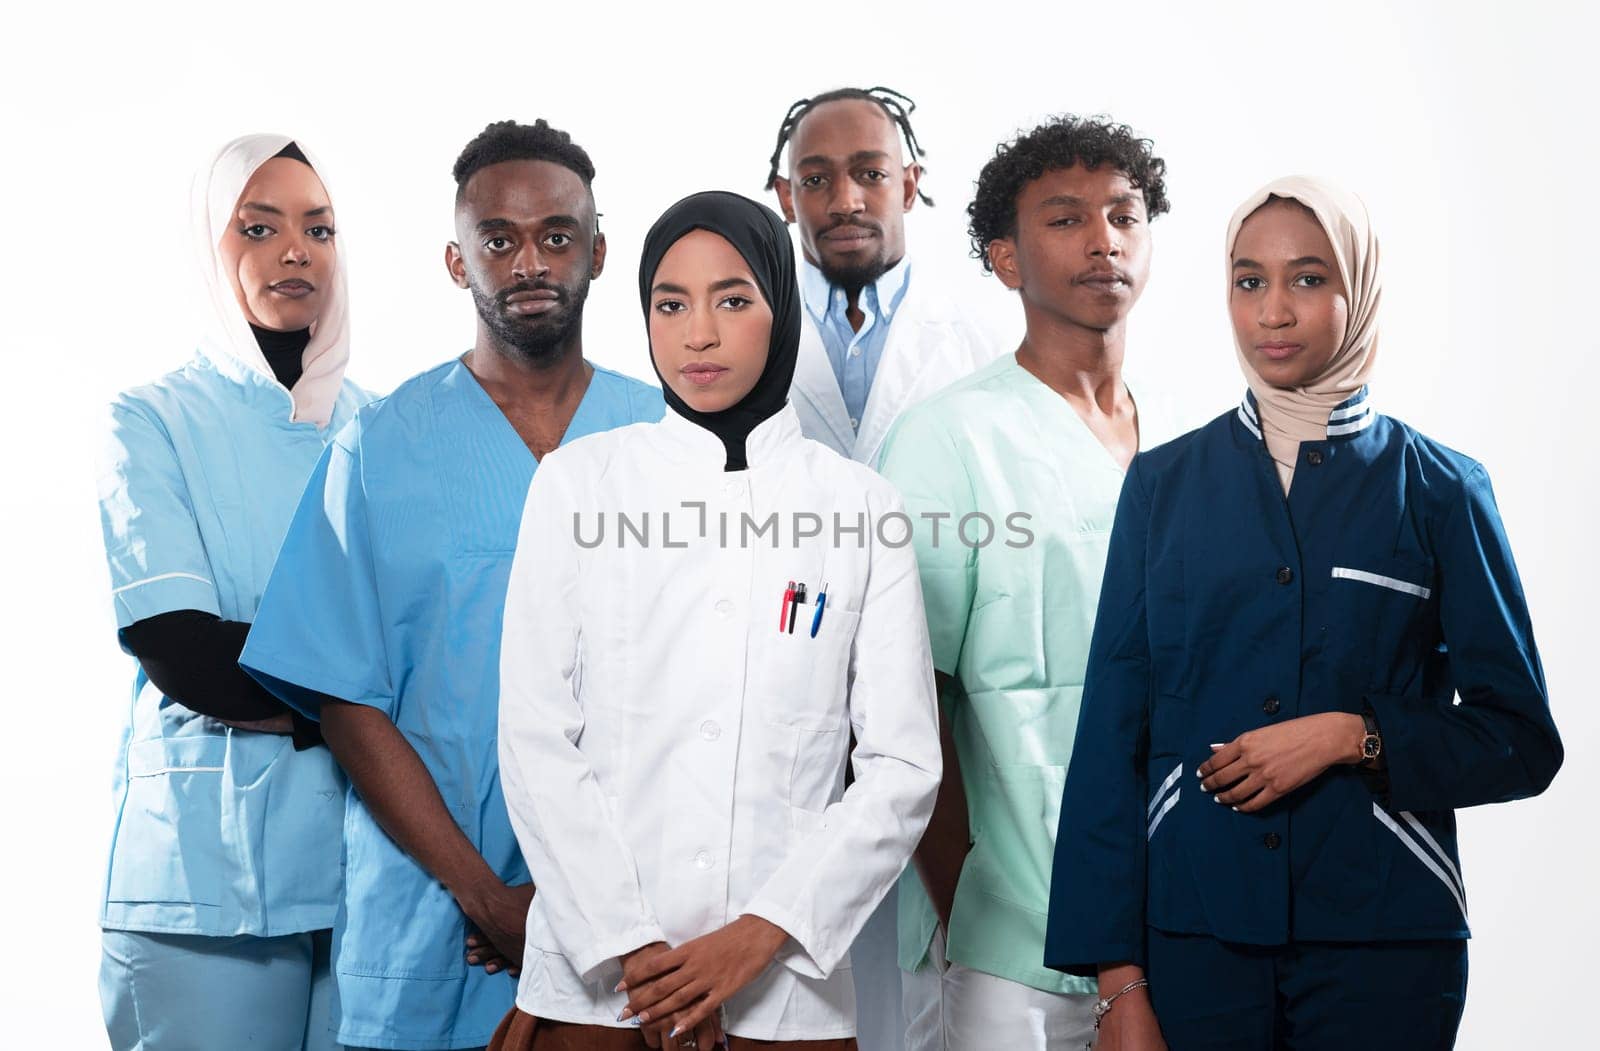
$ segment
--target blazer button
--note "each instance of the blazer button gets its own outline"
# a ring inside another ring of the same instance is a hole
[[[1267,715],[1274,715],[1279,712],[1281,705],[1279,699],[1275,696],[1270,696],[1263,702],[1262,709]]]
[[[1313,450],[1308,453],[1307,457],[1308,463],[1312,466],[1320,466],[1324,461],[1324,454],[1318,450]]]
[[[1276,581],[1281,585],[1287,585],[1291,583],[1294,577],[1294,573],[1290,567],[1282,566],[1277,571],[1275,577]]]
[[[1276,832],[1268,832],[1263,838],[1263,842],[1266,848],[1270,850],[1277,850],[1281,844],[1281,838]]]

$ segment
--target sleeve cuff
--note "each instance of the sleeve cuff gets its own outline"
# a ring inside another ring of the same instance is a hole
[[[113,594],[119,630],[151,617],[182,610],[194,610],[220,617],[221,613],[214,583],[202,575],[183,572],[171,572],[124,584],[114,589]]]
[[[797,917],[773,902],[759,899],[742,910],[742,914],[756,916],[771,922],[789,935],[776,954],[775,961],[801,977],[814,980],[823,980],[829,978],[839,961],[837,957],[824,957],[810,928]]]
[[[569,960],[585,984],[603,983],[607,988],[614,987],[622,978],[621,957],[651,943],[668,941],[658,925],[648,924],[638,926],[605,940],[587,945],[582,953],[572,955]]]

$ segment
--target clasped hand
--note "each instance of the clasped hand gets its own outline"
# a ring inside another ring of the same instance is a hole
[[[728,925],[672,949],[662,942],[645,946],[623,958],[623,978],[616,991],[628,993],[628,1003],[618,1020],[638,1019],[648,1045],[656,1048],[674,1039],[687,1043],[692,1033],[693,1045],[705,1051],[713,1045],[725,1043],[718,1011],[724,1002],[764,972],[788,936],[781,928],[759,917],[744,914]]]
[[[1342,763],[1354,763],[1360,759],[1359,743],[1366,727],[1360,715],[1334,712],[1307,716],[1246,732],[1225,745],[1212,745],[1213,755],[1196,770],[1203,791],[1214,794],[1215,801],[1246,813],[1258,811],[1315,779],[1332,766]]]

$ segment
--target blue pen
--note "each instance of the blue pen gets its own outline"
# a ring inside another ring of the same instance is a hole
[[[818,594],[816,604],[816,609],[810,631],[810,636],[814,638],[818,632],[822,618],[826,600],[826,593],[827,583],[823,582]]]

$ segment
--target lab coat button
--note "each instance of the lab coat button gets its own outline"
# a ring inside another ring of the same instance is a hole
[[[861,353],[861,349],[858,345],[857,347],[852,347],[850,351],[850,357],[859,357]]]
[[[1278,849],[1281,844],[1281,838],[1276,832],[1268,832],[1263,838],[1263,842],[1267,849],[1272,850]]]
[[[1269,696],[1263,703],[1262,710],[1269,715],[1274,715],[1278,713],[1281,707],[1280,700],[1275,696]]]
[[[1324,461],[1324,456],[1322,452],[1318,450],[1313,450],[1308,452],[1307,459],[1308,463],[1312,466],[1320,466]]]
[[[715,741],[720,738],[721,732],[720,726],[715,721],[707,720],[701,724],[699,729],[702,737],[707,741]]]
[[[1287,585],[1291,583],[1295,577],[1291,567],[1283,566],[1277,570],[1275,577],[1276,581],[1281,585]]]
[[[694,863],[697,868],[703,871],[711,869],[714,863],[713,857],[709,851],[705,850],[701,850],[694,856]]]
[[[714,607],[719,614],[726,616],[731,613],[734,607],[733,601],[724,598],[717,601]]]
[[[856,418],[851,418],[849,422],[853,429],[859,429],[859,420]]]

